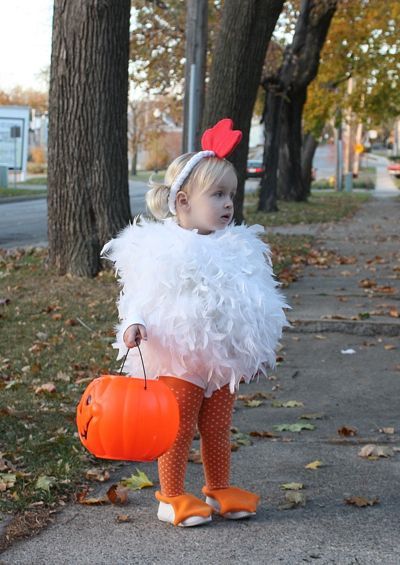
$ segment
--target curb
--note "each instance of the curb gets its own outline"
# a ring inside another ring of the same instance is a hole
[[[348,334],[367,336],[372,336],[381,335],[389,337],[400,336],[400,323],[380,322],[351,321],[337,320],[289,320],[293,327],[287,329],[300,333],[329,332],[338,332]]]
[[[0,205],[3,204],[15,202],[20,202],[34,200],[43,199],[47,199],[47,194],[42,194],[40,195],[30,195],[32,196],[27,195],[21,196],[1,197],[0,200]]]

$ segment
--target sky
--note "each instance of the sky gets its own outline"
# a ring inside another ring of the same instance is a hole
[[[0,22],[1,26],[0,39],[0,90],[9,90],[15,86],[19,85],[25,88],[31,88],[44,91],[45,87],[38,76],[43,69],[49,68],[50,64],[53,0],[0,0]]]

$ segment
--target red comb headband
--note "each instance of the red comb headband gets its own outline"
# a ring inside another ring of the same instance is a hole
[[[203,151],[196,153],[186,164],[181,172],[174,181],[171,186],[168,202],[169,208],[172,214],[176,215],[175,201],[177,192],[192,170],[199,161],[205,157],[216,157],[222,159],[229,156],[242,139],[242,132],[239,130],[232,130],[233,122],[229,117],[221,120],[214,126],[206,130],[203,134],[201,141]]]

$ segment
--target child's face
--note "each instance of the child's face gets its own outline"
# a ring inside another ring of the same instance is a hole
[[[202,192],[196,186],[191,196],[187,199],[187,203],[183,198],[182,205],[179,210],[179,224],[186,229],[198,228],[200,234],[205,235],[225,227],[232,221],[234,209],[233,201],[237,188],[237,178],[235,172],[228,168],[217,184],[212,185]],[[227,215],[226,220],[222,217]]]

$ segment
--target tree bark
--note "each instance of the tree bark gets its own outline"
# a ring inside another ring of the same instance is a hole
[[[55,0],[54,8],[49,105],[48,226],[50,264],[56,267],[60,274],[70,273],[80,276],[94,276],[101,269],[99,254],[102,244],[130,221],[127,143],[127,112],[130,0],[84,0]]]
[[[338,0],[302,0],[299,18],[297,20],[292,44],[287,47],[282,65],[274,75],[266,78],[262,83],[267,92],[263,118],[268,136],[264,153],[265,177],[261,183],[258,210],[267,212],[277,210],[277,198],[278,166],[282,198],[299,201],[307,199],[307,192],[301,172],[302,113],[306,99],[308,85],[316,76],[318,71],[320,52],[324,44],[331,21],[336,9]],[[280,163],[289,170],[282,170],[276,155],[278,147],[288,154],[288,159],[283,158]],[[284,123],[285,138],[281,139],[281,128]],[[274,97],[278,99],[275,103],[270,99]],[[269,147],[273,147],[274,151],[268,151]]]
[[[210,79],[206,96],[206,102],[203,120],[203,130],[214,125],[218,120],[228,117],[233,120],[235,129],[240,129],[243,134],[243,139],[230,158],[236,169],[238,176],[238,188],[234,203],[235,209],[234,220],[236,224],[241,224],[243,220],[244,189],[248,151],[249,135],[252,113],[260,80],[267,47],[278,18],[282,10],[284,0],[225,0],[222,15],[221,27],[216,45],[210,72]]]
[[[318,146],[318,142],[314,136],[310,133],[307,133],[304,137],[302,147],[303,147],[302,154],[302,159],[301,163],[303,184],[305,188],[307,196],[309,196],[311,192],[312,174],[312,165],[315,152]]]

